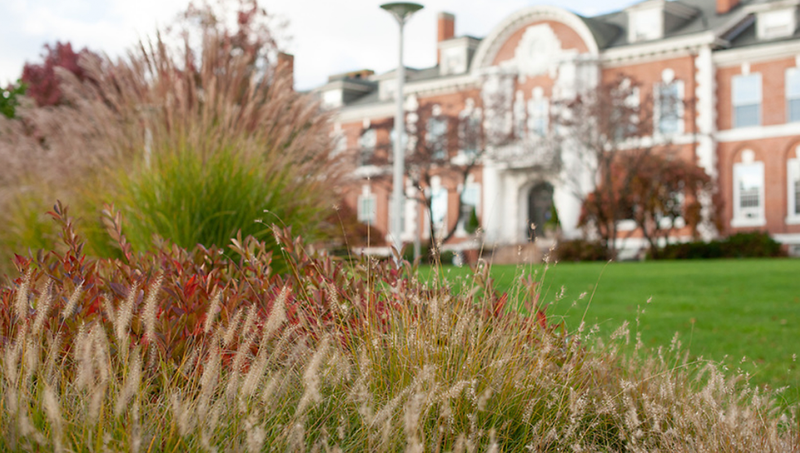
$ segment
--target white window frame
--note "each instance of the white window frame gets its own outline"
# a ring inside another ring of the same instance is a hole
[[[481,108],[474,108],[474,100],[468,99],[467,105],[459,114],[459,122],[458,129],[460,153],[465,159],[472,159],[479,155],[482,114]]]
[[[428,237],[431,235],[430,228],[429,216],[433,216],[435,210],[437,203],[437,199],[440,199],[439,203],[441,203],[444,212],[442,218],[438,221],[434,216],[433,219],[433,225],[437,232],[441,231],[449,225],[448,219],[449,209],[449,192],[446,187],[442,185],[440,177],[434,176],[431,181],[432,187],[427,188],[426,191],[427,196],[430,197],[431,206],[430,210],[426,209],[426,218],[425,227]]]
[[[546,137],[549,125],[549,110],[550,106],[549,99],[543,96],[541,90],[534,89],[532,98],[528,102],[528,115],[527,128],[530,135],[538,137]]]
[[[427,146],[431,149],[431,159],[438,160],[446,160],[448,157],[448,119],[440,114],[435,113],[426,121],[426,135],[425,137]]]
[[[377,216],[377,200],[375,194],[372,193],[369,186],[364,186],[361,193],[358,198],[357,203],[357,218],[359,222],[373,226],[376,224]],[[371,209],[368,209],[364,204],[371,205]]]
[[[365,162],[365,156],[368,154],[373,157],[377,146],[377,133],[375,129],[370,127],[364,130],[359,138],[359,166],[367,166],[371,164]]]
[[[791,112],[790,105],[792,100],[800,104],[800,67],[787,68],[785,75],[785,88],[786,110],[786,123],[795,122],[800,122],[800,107],[798,108],[797,117],[793,119],[790,117]],[[792,86],[789,82],[791,78],[795,78],[798,86]]]
[[[731,227],[748,227],[763,226],[766,224],[765,211],[765,184],[764,161],[753,161],[753,151],[744,150],[742,162],[734,163],[733,168],[733,216],[731,222]],[[758,169],[761,173],[761,185],[758,192],[759,202],[759,206],[755,207],[745,208],[741,208],[740,175],[739,177],[740,169],[744,169],[748,167],[752,167]],[[749,158],[746,153],[751,153]]]
[[[480,205],[482,193],[481,192],[481,184],[469,181],[468,181],[460,194],[463,206],[472,206],[478,216],[480,217]],[[465,229],[466,225],[466,220],[463,216],[459,214],[458,226],[455,235],[458,237],[464,237],[468,235]],[[474,204],[470,203],[465,203],[464,196],[468,190],[475,191],[477,194]]]
[[[684,115],[684,107],[683,103],[684,97],[684,83],[680,80],[674,80],[670,83],[659,82],[655,86],[655,90],[657,94],[655,97],[654,128],[656,135],[663,136],[669,136],[680,135],[684,133],[685,126]],[[675,87],[676,92],[675,107],[676,124],[675,131],[671,132],[664,132],[662,129],[662,90],[668,87]]]
[[[795,157],[787,160],[787,216],[785,220],[787,224],[800,224],[800,213],[798,196],[798,190],[797,185],[800,185],[800,144],[795,148]]]
[[[750,73],[735,76],[732,78],[731,91],[731,95],[733,112],[732,119],[733,117],[732,128],[757,127],[762,126],[763,120],[763,79],[761,73]],[[737,82],[749,78],[758,78],[758,103],[744,101],[740,100],[737,103],[737,98],[741,98],[741,94],[737,95]],[[740,125],[738,124],[737,107],[753,106],[751,105],[758,105],[758,120],[756,124]]]

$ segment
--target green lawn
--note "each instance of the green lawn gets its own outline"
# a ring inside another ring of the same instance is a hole
[[[561,287],[565,288],[564,297],[549,308],[551,319],[562,316],[570,329],[576,328],[589,302],[586,320],[589,326],[596,324],[606,333],[614,330],[625,320],[629,321],[633,332],[637,330],[636,319],[639,311],[639,330],[646,346],[668,345],[677,331],[684,346],[688,346],[692,355],[726,361],[731,369],[739,367],[753,376],[753,382],[777,387],[790,386],[784,396],[790,401],[800,401],[800,370],[792,355],[800,353],[800,260],[784,259],[669,261],[630,263],[561,263],[549,266],[543,281],[544,301],[553,302]],[[537,272],[540,280],[544,266],[493,266],[492,275],[500,289],[510,289],[521,273]],[[451,281],[470,272],[468,268],[445,267],[443,271]],[[578,300],[579,294],[588,293],[584,299]]]

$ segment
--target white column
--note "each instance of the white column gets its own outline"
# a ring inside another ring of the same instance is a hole
[[[503,194],[499,171],[496,163],[487,160],[483,165],[482,174],[482,217],[481,221],[484,232],[484,236],[486,244],[494,244],[500,241],[503,212],[502,205]]]

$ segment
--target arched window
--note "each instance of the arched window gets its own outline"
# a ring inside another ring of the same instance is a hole
[[[798,145],[790,155],[787,164],[787,176],[788,202],[786,223],[795,224],[800,223],[800,145]]]
[[[754,150],[743,150],[741,154],[741,161],[733,164],[733,196],[734,200],[733,209],[733,218],[731,222],[731,227],[739,227],[762,226],[766,224],[765,215],[765,197],[764,162],[756,161]]]
[[[362,188],[362,193],[359,195],[357,203],[357,215],[358,221],[370,225],[375,225],[376,219],[376,196],[372,193],[369,185],[364,185]]]
[[[656,129],[657,133],[666,136],[683,133],[683,102],[684,90],[683,81],[675,79],[674,71],[670,69],[665,69],[662,73],[662,82],[655,85],[655,98],[656,106],[655,111]]]

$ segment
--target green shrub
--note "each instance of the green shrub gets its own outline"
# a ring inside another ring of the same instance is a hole
[[[66,79],[63,85],[66,101],[64,105],[34,112],[32,106],[21,106],[17,113],[27,119],[47,119],[28,127],[19,121],[0,118],[1,133],[0,152],[12,154],[25,174],[0,177],[0,209],[5,221],[20,220],[13,234],[0,231],[0,241],[14,247],[0,251],[0,256],[40,246],[49,238],[33,217],[43,210],[38,200],[69,200],[87,235],[87,247],[98,256],[121,256],[108,239],[102,213],[106,204],[112,204],[125,214],[124,230],[135,251],[151,246],[154,235],[189,249],[198,245],[224,247],[239,230],[265,241],[274,252],[278,251],[270,241],[267,224],[290,225],[311,242],[339,231],[325,221],[340,196],[336,191],[342,171],[338,161],[330,157],[330,118],[312,97],[293,91],[290,76],[260,60],[266,48],[232,48],[216,26],[205,25],[200,50],[187,40],[183,58],[158,37],[154,42],[142,43],[129,53],[129,60],[92,61],[85,67],[92,84]],[[38,192],[35,196],[17,197],[15,191],[22,185],[13,179],[37,181],[29,187]],[[6,200],[32,200],[29,206],[10,208]]]
[[[611,258],[610,254],[606,246],[600,241],[592,241],[581,239],[558,241],[555,251],[555,256],[558,261],[606,261]]]
[[[766,232],[752,232],[748,233],[738,233],[727,237],[723,242],[723,253],[724,257],[737,258],[774,257],[785,256],[781,244],[776,241]]]
[[[119,174],[118,189],[106,201],[115,205],[123,214],[125,221],[123,231],[135,250],[143,251],[152,244],[154,234],[188,250],[199,244],[209,247],[225,248],[240,230],[243,236],[251,236],[272,245],[268,247],[280,258],[269,227],[272,223],[294,226],[296,234],[301,234],[312,242],[320,237],[323,212],[314,200],[313,187],[296,183],[301,177],[290,169],[268,169],[260,156],[248,156],[224,146],[206,158],[192,149],[165,151],[154,156],[151,164],[140,163],[134,172]]]
[[[748,233],[737,233],[720,240],[713,240],[708,242],[698,241],[666,245],[659,254],[659,259],[702,259],[725,258],[746,258],[775,257],[786,256],[780,243],[771,238],[767,232],[750,232]]]

